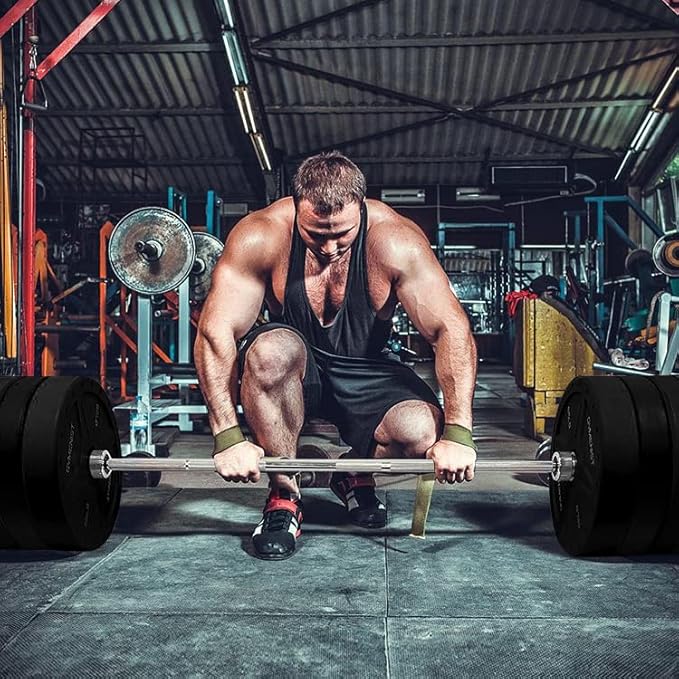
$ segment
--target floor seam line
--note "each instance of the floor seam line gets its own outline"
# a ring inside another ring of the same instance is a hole
[[[40,609],[38,613],[44,613],[50,611],[50,609],[72,592],[91,574],[108,561],[132,538],[125,536],[121,541],[111,552],[101,559],[88,569],[72,583],[66,587],[47,604]]]
[[[385,587],[385,611],[383,627],[384,625],[384,645],[385,659],[386,679],[390,679],[391,675],[390,668],[389,645],[388,629],[389,607],[389,587],[388,564],[388,535],[384,535],[384,565]]]

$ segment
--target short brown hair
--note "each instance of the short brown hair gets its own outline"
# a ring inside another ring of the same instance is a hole
[[[348,204],[355,202],[361,203],[365,197],[367,187],[365,177],[359,168],[350,160],[338,151],[331,151],[312,156],[304,160],[293,177],[292,186],[292,194],[296,205],[303,199],[309,201],[317,214],[325,216],[339,212]]]

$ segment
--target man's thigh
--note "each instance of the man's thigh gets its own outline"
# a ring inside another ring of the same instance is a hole
[[[242,381],[243,374],[246,369],[246,358],[248,350],[252,347],[257,339],[267,333],[283,330],[293,332],[304,345],[306,350],[306,363],[303,381],[303,391],[306,417],[315,416],[319,409],[321,398],[321,382],[317,365],[310,346],[304,337],[294,328],[282,323],[271,322],[254,328],[242,338],[238,346],[238,367],[239,387]]]

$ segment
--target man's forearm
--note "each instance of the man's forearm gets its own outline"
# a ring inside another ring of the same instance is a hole
[[[201,389],[207,406],[210,426],[213,434],[218,433],[228,428],[238,424],[236,408],[238,389],[238,357],[236,343],[234,337],[226,337],[216,340],[199,333],[194,346],[194,358]]]
[[[437,379],[443,394],[445,424],[458,424],[470,429],[472,428],[472,404],[476,378],[477,362],[477,355],[476,346],[471,332],[457,328],[442,330],[434,345],[435,355],[435,370]]]

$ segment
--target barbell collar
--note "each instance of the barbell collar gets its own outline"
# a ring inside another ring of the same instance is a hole
[[[205,272],[207,267],[204,259],[197,257],[192,268],[191,275],[200,275]]]
[[[149,261],[156,261],[163,255],[163,247],[161,243],[153,239],[145,240],[140,240],[135,243],[135,250]]]
[[[389,474],[430,474],[434,472],[433,460],[426,459],[294,459],[278,457],[265,457],[259,461],[259,470],[263,473],[293,474],[307,472],[343,472]],[[132,458],[133,457],[113,458],[106,450],[94,450],[90,457],[90,470],[93,477],[99,479],[106,479],[115,471],[173,471],[177,472],[198,471],[215,471],[214,461],[210,459]],[[549,474],[556,482],[571,481],[574,476],[576,463],[574,454],[570,452],[555,452],[550,460],[518,460],[486,459],[476,460],[475,470],[517,473]]]

